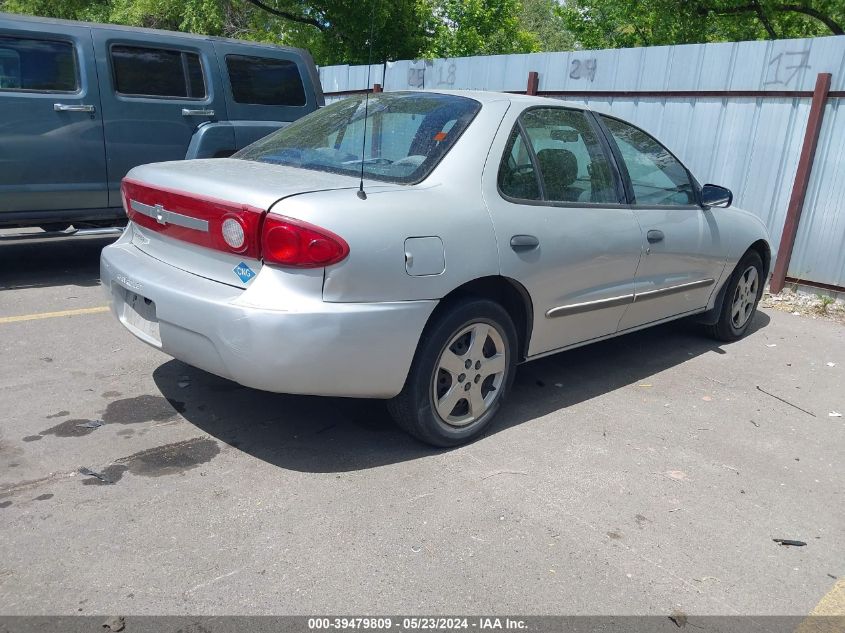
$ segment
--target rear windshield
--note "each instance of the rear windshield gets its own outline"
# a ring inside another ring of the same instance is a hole
[[[306,116],[235,154],[234,158],[351,175],[360,175],[363,152],[364,177],[388,182],[407,183],[419,182],[426,177],[453,145],[480,109],[480,103],[471,99],[452,95],[417,93],[380,93],[369,97],[365,125],[365,100],[363,96],[339,101]]]

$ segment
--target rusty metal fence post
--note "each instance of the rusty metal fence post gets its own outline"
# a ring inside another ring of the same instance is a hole
[[[777,256],[770,283],[770,292],[777,293],[783,289],[794,245],[812,170],[813,163],[831,83],[831,73],[820,73],[817,77],[802,148],[791,194]]]
[[[528,74],[526,93],[528,95],[537,95],[538,91],[539,83],[539,76],[538,72],[534,71],[530,71]]]

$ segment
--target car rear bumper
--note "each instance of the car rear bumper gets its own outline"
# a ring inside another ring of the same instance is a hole
[[[287,306],[280,310],[277,291],[267,302],[272,308],[261,308],[264,290],[274,286],[257,284],[261,278],[284,273],[265,266],[245,291],[183,271],[146,254],[124,239],[104,249],[101,258],[101,280],[115,316],[139,339],[186,363],[249,387],[276,392],[336,396],[390,398],[401,391],[423,328],[437,301],[415,301],[368,303],[330,303],[292,293]],[[138,327],[127,302],[134,295],[153,301],[157,332]]]

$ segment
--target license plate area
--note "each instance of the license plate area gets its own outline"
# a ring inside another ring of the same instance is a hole
[[[120,287],[123,297],[123,307],[120,318],[124,325],[138,337],[153,345],[160,347],[161,343],[159,324],[156,314],[156,307],[153,301],[133,291]]]

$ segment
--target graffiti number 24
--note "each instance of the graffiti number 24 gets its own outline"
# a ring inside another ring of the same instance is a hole
[[[597,68],[597,61],[594,57],[589,59],[573,59],[571,63],[571,69],[569,75],[570,78],[575,79],[587,79],[592,82],[594,80]]]

